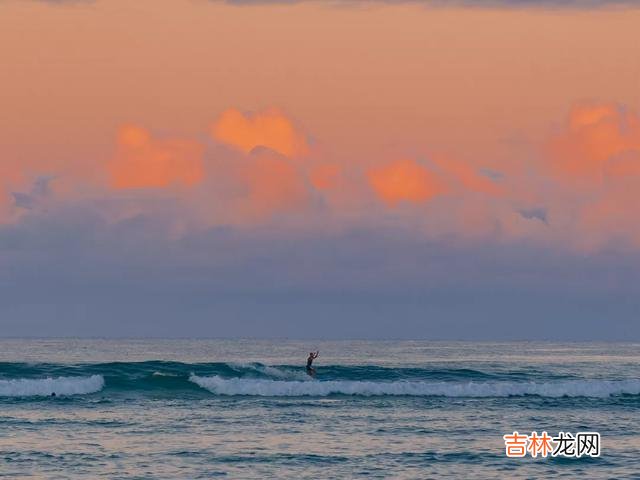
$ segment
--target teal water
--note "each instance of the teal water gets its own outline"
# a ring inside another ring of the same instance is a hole
[[[543,477],[640,478],[640,344],[397,342],[318,342],[231,340],[0,340],[0,477],[13,478],[288,478],[538,478]],[[602,441],[600,458],[506,458],[503,434],[513,433],[600,431]],[[320,349],[315,380],[306,375],[304,365],[308,350]]]

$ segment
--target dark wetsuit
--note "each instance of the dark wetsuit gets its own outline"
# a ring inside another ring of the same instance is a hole
[[[313,375],[315,373],[315,369],[312,366],[313,361],[315,358],[315,357],[310,355],[307,360],[306,370],[309,375]]]

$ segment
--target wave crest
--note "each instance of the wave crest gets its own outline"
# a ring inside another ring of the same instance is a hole
[[[372,396],[394,395],[399,396],[489,397],[501,397],[535,395],[545,397],[606,397],[625,394],[640,395],[640,380],[622,380],[618,381],[596,380],[577,380],[541,383],[525,382],[442,382],[402,381],[384,382],[362,381],[290,381],[232,378],[223,378],[218,376],[204,377],[191,375],[189,380],[217,395],[278,396],[326,396],[334,394]]]
[[[0,380],[0,396],[9,397],[50,396],[53,392],[57,395],[78,395],[94,393],[103,389],[105,383],[102,375],[93,375],[88,377],[58,377],[54,378],[50,377],[41,379],[31,379],[25,378],[5,380]]]

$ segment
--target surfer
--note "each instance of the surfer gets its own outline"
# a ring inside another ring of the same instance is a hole
[[[307,374],[311,376],[315,376],[316,370],[312,366],[313,361],[318,357],[319,353],[319,351],[314,352],[310,352],[307,361],[306,368]]]

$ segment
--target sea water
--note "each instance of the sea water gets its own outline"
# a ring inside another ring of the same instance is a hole
[[[196,479],[201,478],[479,478],[640,478],[640,344],[402,342],[257,340],[28,340],[0,339],[0,478]],[[597,432],[601,434],[600,456],[507,458],[503,436],[515,432]],[[304,366],[309,351],[319,349],[316,378],[307,376]]]

